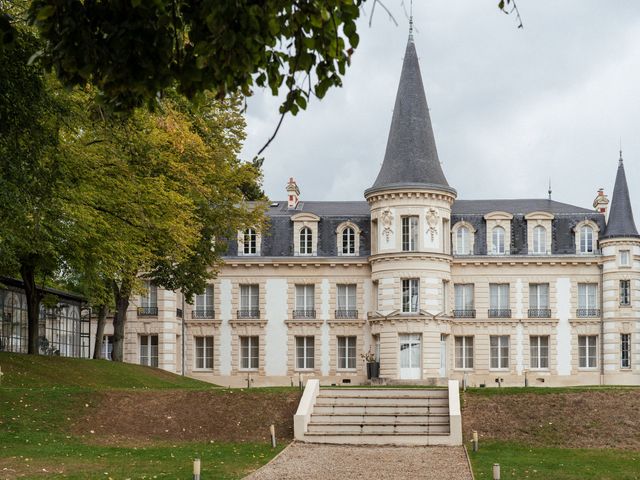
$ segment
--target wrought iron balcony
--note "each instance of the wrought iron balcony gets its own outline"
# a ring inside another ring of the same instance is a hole
[[[215,312],[213,308],[206,308],[204,309],[196,309],[192,310],[192,318],[195,319],[211,319],[215,318]]]
[[[292,314],[294,319],[315,319],[316,317],[316,310],[314,309],[295,309]]]
[[[459,318],[476,318],[476,310],[474,309],[454,309],[453,312],[454,317]]]
[[[183,318],[183,310],[181,308],[177,308],[176,311],[176,317],[179,318]]]
[[[576,312],[576,316],[580,318],[591,317],[599,317],[600,315],[600,309],[596,308],[578,308]]]
[[[358,318],[358,310],[352,309],[339,309],[335,311],[335,318],[338,319],[354,319]]]
[[[528,311],[528,317],[531,318],[551,318],[551,309],[549,308],[530,308]]]
[[[491,318],[511,318],[511,309],[489,309],[488,312],[488,317]]]
[[[156,306],[150,306],[148,307],[138,307],[137,310],[137,315],[140,316],[157,316],[158,314],[158,307]]]
[[[260,310],[258,309],[241,309],[237,311],[237,318],[240,319],[259,319],[260,317]]]

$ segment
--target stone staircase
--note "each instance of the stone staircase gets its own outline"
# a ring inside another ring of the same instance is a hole
[[[342,388],[318,388],[312,407],[307,412],[307,418],[303,433],[299,431],[301,427],[297,424],[296,439],[316,443],[353,444],[431,445],[451,445],[456,444],[457,431],[452,432],[449,392],[447,388],[424,388]],[[456,421],[453,430],[459,429]],[[305,399],[303,395],[301,408]]]

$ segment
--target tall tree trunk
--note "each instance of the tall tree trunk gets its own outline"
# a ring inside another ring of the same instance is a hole
[[[93,357],[95,359],[99,359],[103,358],[102,352],[102,348],[107,312],[107,306],[103,304],[98,306],[97,328],[95,338],[95,343]]]
[[[27,303],[28,329],[28,354],[35,355],[39,355],[39,319],[41,295],[37,288],[35,278],[35,267],[29,262],[21,264],[20,270],[25,292]]]
[[[112,360],[122,362],[123,360],[125,326],[127,318],[127,310],[129,305],[131,292],[133,285],[133,278],[124,278],[119,286],[116,281],[113,281],[113,287],[115,302],[115,311],[113,324],[114,328]]]

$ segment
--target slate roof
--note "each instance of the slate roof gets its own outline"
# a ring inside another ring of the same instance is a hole
[[[435,188],[455,193],[455,189],[450,187],[442,170],[439,160],[416,50],[412,37],[410,35],[406,50],[391,123],[384,160],[377,178],[372,187],[365,191],[365,195],[382,190],[398,188]]]
[[[627,237],[640,237],[635,225],[628,187],[623,163],[622,154],[621,154],[619,162],[608,221],[605,232],[602,238]]]

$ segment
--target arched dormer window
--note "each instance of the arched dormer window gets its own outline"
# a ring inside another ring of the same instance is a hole
[[[337,252],[339,256],[355,256],[359,255],[359,244],[360,230],[357,225],[356,225],[351,222],[345,222],[340,224],[336,230],[337,238]]]
[[[599,228],[597,224],[591,220],[586,219],[579,223],[578,223],[574,229],[575,234],[576,252],[579,254],[592,254],[596,252],[597,246]]]
[[[546,254],[546,228],[540,225],[533,227],[533,254]]]
[[[453,251],[455,255],[472,255],[474,252],[475,235],[476,231],[470,223],[463,221],[459,221],[454,225],[452,229]]]
[[[311,255],[313,252],[313,235],[311,229],[308,227],[303,227],[300,231],[299,237],[300,253],[302,255]]]
[[[499,255],[505,254],[505,229],[500,226],[495,226],[492,231],[492,253]]]

